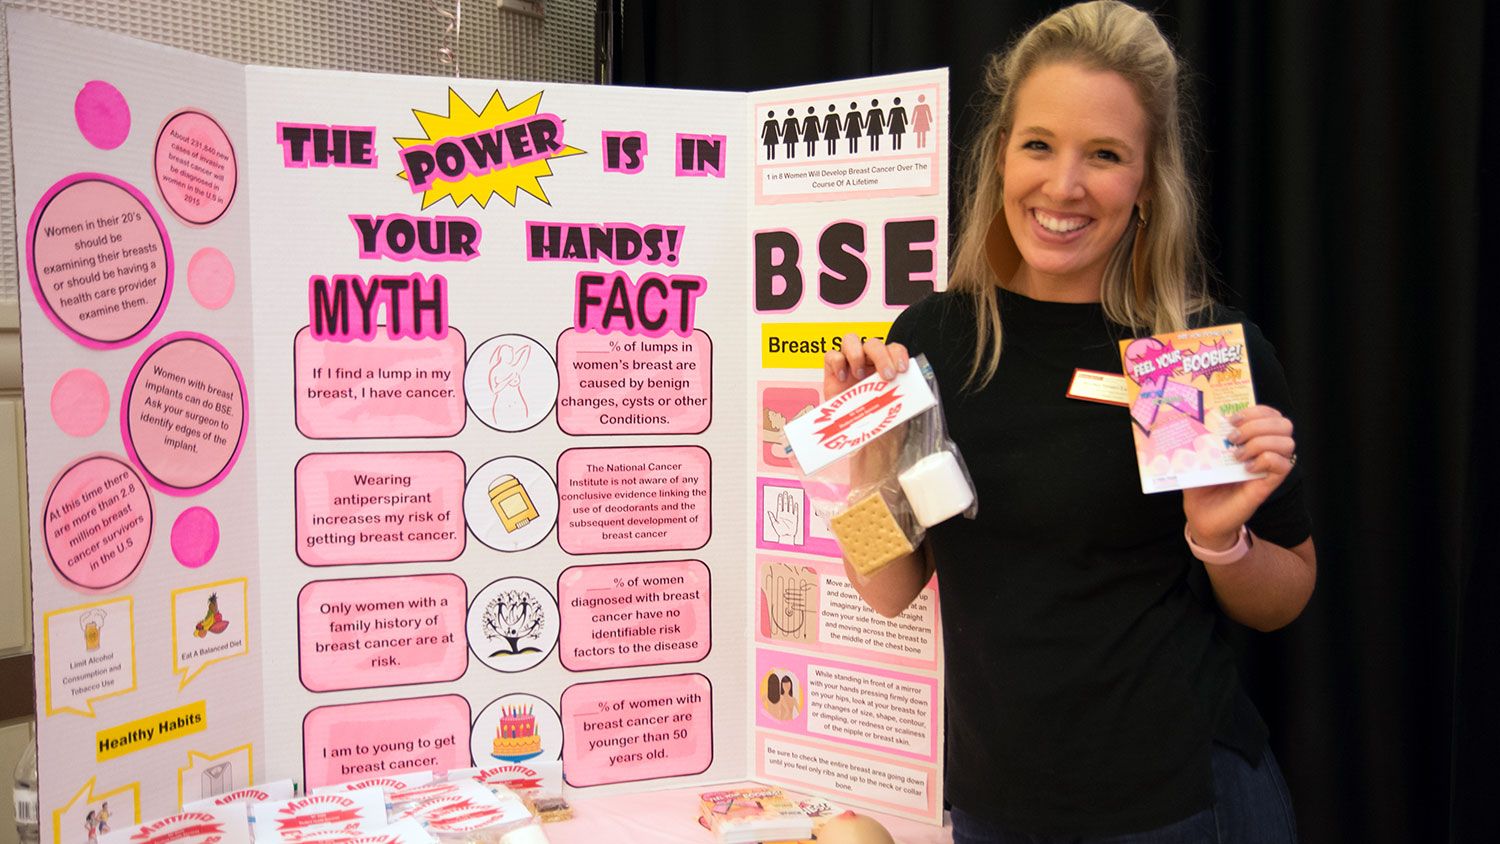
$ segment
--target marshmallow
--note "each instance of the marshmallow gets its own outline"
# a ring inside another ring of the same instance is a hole
[[[973,491],[954,454],[948,451],[940,451],[929,455],[898,475],[898,480],[918,522],[924,527],[930,527],[966,510],[974,501]]]
[[[547,844],[549,840],[539,824],[530,824],[513,830],[505,834],[500,840],[499,844]]]

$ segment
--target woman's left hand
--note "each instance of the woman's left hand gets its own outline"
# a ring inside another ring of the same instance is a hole
[[[1273,407],[1254,405],[1228,418],[1234,427],[1226,438],[1237,446],[1237,454],[1251,472],[1266,472],[1265,477],[1239,482],[1183,489],[1183,506],[1189,529],[1196,543],[1211,550],[1227,549],[1235,543],[1239,530],[1288,475],[1295,461],[1295,444],[1292,422]]]

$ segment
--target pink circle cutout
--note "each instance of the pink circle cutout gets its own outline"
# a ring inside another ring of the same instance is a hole
[[[121,397],[121,431],[128,456],[146,473],[147,482],[160,492],[181,496],[198,494],[218,484],[232,468],[243,445],[246,428],[246,393],[243,377],[234,360],[220,344],[205,335],[179,331],[153,343],[140,358],[130,374]]]
[[[191,226],[207,226],[217,221],[229,207],[237,190],[237,161],[233,146],[225,131],[213,118],[199,111],[183,110],[167,117],[158,133],[154,155],[154,169],[157,188],[169,210]]]
[[[26,245],[27,272],[32,289],[47,316],[63,332],[84,346],[106,349],[127,345],[144,336],[162,318],[171,290],[173,262],[170,242],[161,221],[143,194],[123,181],[98,173],[74,173],[53,185],[34,209],[28,227]]]
[[[136,575],[149,547],[154,520],[153,506],[145,483],[131,465],[115,455],[100,453],[81,458],[64,469],[49,486],[41,521],[46,551],[56,574],[65,584],[84,592],[106,591],[121,586]]]
[[[75,122],[84,138],[98,149],[110,150],[119,147],[129,135],[131,116],[128,104],[119,90],[109,83],[96,80],[86,83],[75,98],[74,109]]]
[[[173,554],[181,565],[190,568],[198,568],[210,561],[214,555],[220,539],[219,524],[212,512],[200,505],[184,510],[173,523],[170,542]]]
[[[223,252],[213,247],[205,247],[195,252],[189,262],[187,273],[188,287],[195,301],[207,309],[215,310],[229,303],[234,291],[235,277],[233,265]]]
[[[87,437],[100,429],[108,418],[110,403],[108,388],[102,377],[88,369],[76,368],[65,373],[57,379],[51,392],[50,409],[54,421],[63,432],[74,437]]]

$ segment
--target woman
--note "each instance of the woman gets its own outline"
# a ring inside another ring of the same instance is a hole
[[[790,675],[784,675],[781,680],[781,697],[784,702],[786,715],[782,720],[791,720],[795,719],[799,711],[798,699],[795,693],[794,681]]]
[[[945,420],[972,473],[980,503],[977,520],[953,519],[931,528],[919,550],[866,579],[845,567],[864,600],[888,617],[901,612],[938,573],[947,657],[948,781],[956,841],[1295,841],[1289,799],[1266,743],[1266,728],[1242,691],[1224,634],[1225,617],[1266,631],[1297,617],[1313,589],[1316,565],[1290,421],[1277,411],[1290,397],[1274,351],[1242,314],[1212,304],[1204,294],[1196,235],[1196,201],[1183,161],[1176,57],[1149,16],[1125,4],[1106,0],[1065,8],[1032,28],[989,67],[991,106],[972,159],[949,288],[902,312],[885,344],[851,335],[825,361],[825,396],[836,395],[872,371],[891,377],[925,352],[938,377]],[[1117,341],[1125,337],[1244,321],[1258,402],[1231,419],[1242,461],[1264,479],[1143,496],[1126,410],[1067,396],[1076,369],[1121,372]]]
[[[767,678],[766,691],[767,711],[776,719],[782,721],[789,721],[795,718],[798,710],[794,690],[793,682],[790,676],[782,676],[772,672]]]

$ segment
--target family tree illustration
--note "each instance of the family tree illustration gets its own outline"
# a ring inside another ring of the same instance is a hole
[[[484,631],[488,641],[502,640],[508,647],[488,653],[490,658],[507,655],[520,655],[524,653],[536,653],[539,649],[533,645],[522,646],[523,642],[537,639],[541,630],[546,626],[546,613],[542,604],[527,593],[515,590],[502,592],[490,601],[484,611]]]

